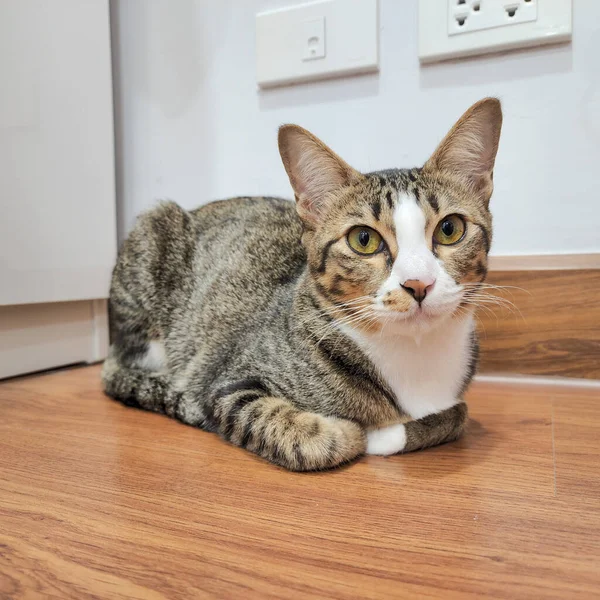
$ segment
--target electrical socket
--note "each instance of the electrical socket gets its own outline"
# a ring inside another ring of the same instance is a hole
[[[537,20],[537,8],[538,0],[448,0],[448,35],[458,35],[480,30],[513,25]]]
[[[422,64],[488,53],[569,41],[572,35],[572,0],[419,0],[419,59]]]

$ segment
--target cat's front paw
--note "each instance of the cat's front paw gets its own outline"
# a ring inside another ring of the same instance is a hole
[[[404,424],[398,424],[367,432],[367,446],[366,453],[373,455],[381,455],[386,456],[398,453],[404,450],[406,443],[406,428]]]

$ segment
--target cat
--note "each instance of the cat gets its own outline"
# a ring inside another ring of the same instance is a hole
[[[466,425],[468,415],[463,395],[475,372],[478,354],[474,290],[485,279],[492,232],[489,204],[502,120],[500,101],[489,97],[473,105],[457,122],[422,168],[394,169],[365,174],[357,172],[310,132],[293,124],[279,128],[279,151],[295,195],[295,203],[278,198],[248,197],[217,201],[188,212],[172,202],[164,202],[142,215],[121,248],[113,274],[109,301],[111,346],[102,374],[105,393],[125,404],[162,413],[211,432],[278,465],[297,472],[333,468],[366,454],[387,455],[416,450],[458,439]]]

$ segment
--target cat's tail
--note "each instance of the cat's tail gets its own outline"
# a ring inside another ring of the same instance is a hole
[[[351,421],[300,410],[287,400],[271,396],[260,386],[253,385],[251,381],[227,387],[204,403],[172,388],[167,375],[145,371],[141,369],[122,366],[111,352],[103,366],[102,381],[105,393],[127,405],[166,414],[191,425],[218,432],[225,439],[287,469],[298,471],[312,471],[332,468],[353,460],[366,451],[366,433],[359,425]]]
[[[363,454],[366,449],[366,434],[359,425],[351,421],[300,410],[287,400],[262,394],[259,390],[246,389],[237,391],[218,400],[215,412],[219,432],[225,439],[285,468],[295,471],[308,471],[329,469],[350,461]]]

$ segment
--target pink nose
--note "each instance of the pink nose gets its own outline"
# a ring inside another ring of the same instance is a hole
[[[407,280],[400,286],[413,296],[420,305],[424,299],[433,286],[435,282],[428,283],[418,280]]]

